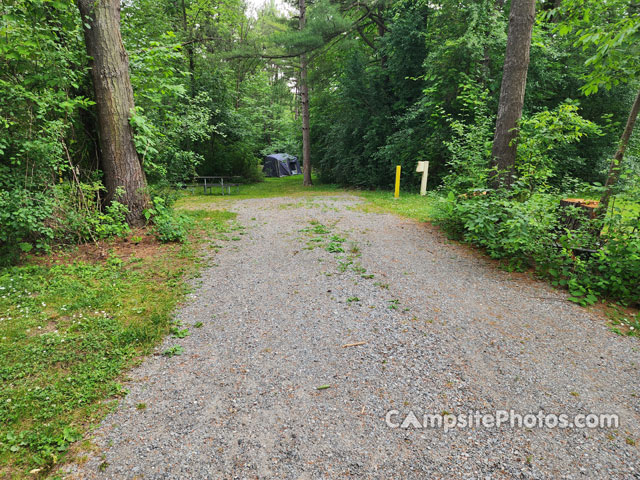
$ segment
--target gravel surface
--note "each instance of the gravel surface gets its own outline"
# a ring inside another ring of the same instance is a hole
[[[433,227],[391,215],[360,212],[353,196],[243,200],[229,205],[246,229],[239,241],[228,241],[198,280],[188,302],[176,315],[192,333],[184,339],[168,338],[157,352],[179,343],[185,352],[176,357],[152,356],[131,373],[130,393],[96,431],[96,448],[86,462],[68,467],[70,478],[218,479],[254,479],[377,478],[381,479],[640,478],[640,396],[638,340],[610,333],[602,316],[565,301],[565,294],[520,274],[506,273],[469,248],[449,242]],[[541,412],[561,414],[618,413],[620,427],[600,429],[498,428],[455,428],[390,428],[384,418],[389,410],[401,412],[389,419],[399,423],[412,411],[421,423],[423,414],[491,413],[511,409],[522,415]],[[345,238],[344,253],[326,251],[332,234]],[[330,233],[321,235],[316,222],[326,226]]]

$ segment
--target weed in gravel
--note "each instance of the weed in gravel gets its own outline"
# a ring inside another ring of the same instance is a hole
[[[190,335],[188,328],[180,329],[179,327],[175,326],[170,329],[170,333],[171,333],[173,337],[181,339],[186,337]]]
[[[399,303],[400,303],[398,299],[388,300],[388,308],[392,310],[396,310],[398,307]]]
[[[174,345],[163,352],[163,355],[170,358],[174,356],[178,356],[182,354],[184,352],[184,348],[182,346],[178,345]]]
[[[341,273],[343,273],[347,271],[347,269],[354,263],[350,260],[339,260],[338,263],[338,271]]]
[[[365,273],[366,273],[366,268],[365,268],[358,262],[354,262],[351,268],[356,274],[360,274],[361,275]]]
[[[321,246],[322,243],[324,243],[324,239],[320,238],[312,238],[306,242],[306,247],[303,247],[303,249],[308,250],[312,250],[316,248],[317,247]]]
[[[310,221],[311,227],[307,227],[298,231],[305,233],[316,235],[324,235],[330,233],[330,229],[326,226],[322,224],[315,220]]]
[[[345,241],[345,238],[341,237],[337,235],[333,235],[330,239],[330,243],[327,245],[326,250],[331,253],[340,253],[344,252],[344,249],[342,245]]]
[[[358,297],[355,296],[347,298],[347,302],[350,303],[354,302],[358,302],[361,300]]]

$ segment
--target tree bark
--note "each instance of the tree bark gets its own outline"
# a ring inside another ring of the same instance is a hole
[[[129,121],[134,102],[128,66],[128,56],[121,39],[120,26],[120,0],[77,0],[82,19],[87,53],[91,57],[90,66],[97,110],[100,154],[107,194],[106,202],[117,200],[128,207],[127,221],[133,226],[144,224],[143,211],[147,207],[149,199],[146,190],[146,179],[134,145],[133,132]],[[118,189],[122,189],[122,195],[117,195]]]
[[[513,0],[510,11],[507,42],[495,134],[492,149],[493,166],[498,168],[492,175],[491,182],[492,188],[497,188],[502,185],[509,188],[513,182],[517,147],[518,123],[521,118],[527,79],[532,31],[535,18],[535,0]]]
[[[308,67],[307,54],[301,54],[300,59],[301,66],[300,73],[300,88],[302,123],[303,155],[303,186],[309,186],[313,185],[311,175],[311,159],[310,136],[309,94],[307,73]],[[299,18],[299,27],[301,31],[305,28],[306,20],[306,5],[305,0],[299,0],[300,15]]]
[[[191,97],[194,98],[196,90],[195,79],[195,70],[194,51],[193,47],[192,38],[188,38],[188,44],[186,48],[187,57],[188,61],[188,65],[190,76],[190,85]],[[182,17],[184,34],[188,37],[192,37],[191,36],[188,31],[188,27],[187,12],[186,7],[185,0],[181,0]]]
[[[635,125],[638,116],[640,111],[640,90],[637,94],[628,117],[626,125],[620,140],[618,148],[610,164],[609,168],[608,177],[605,184],[605,190],[601,198],[598,210],[600,216],[604,216],[608,209],[609,202],[613,193],[613,187],[618,183],[622,169],[623,158]]]

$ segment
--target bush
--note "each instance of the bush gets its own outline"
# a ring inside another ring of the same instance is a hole
[[[94,231],[97,239],[105,239],[113,236],[126,237],[131,231],[129,226],[126,221],[126,215],[129,209],[124,205],[114,200],[111,204],[105,207],[104,212],[95,212],[95,214],[88,216],[88,220]]]
[[[54,232],[54,242],[61,244],[78,243],[105,239],[115,236],[126,237],[131,231],[126,219],[128,209],[125,205],[115,200],[105,207],[100,206],[100,193],[105,190],[100,182],[74,184],[66,183],[53,187],[54,208],[52,216],[49,222]],[[119,198],[122,192],[118,191],[115,198]]]
[[[461,195],[457,197],[451,192],[446,201],[437,208],[435,216],[448,231],[469,242],[486,249],[490,257],[498,259],[508,259],[510,268],[522,270],[549,255],[549,251],[553,249],[552,233],[557,230],[558,224],[557,210],[558,198],[551,195],[534,195],[524,202],[513,200],[503,192],[479,192]]]
[[[581,304],[592,304],[599,298],[610,298],[628,304],[640,304],[640,236],[637,219],[625,219],[619,215],[607,218],[603,232],[600,236],[602,221],[587,222],[577,230],[569,230],[564,225],[558,196],[549,194],[535,194],[525,201],[518,200],[506,192],[492,192],[488,194],[454,196],[452,191],[446,199],[441,199],[436,208],[434,217],[451,235],[485,249],[492,258],[506,260],[509,269],[522,270],[533,267],[540,275],[551,279],[554,285],[568,288],[571,300]]]
[[[591,255],[584,259],[574,255],[566,260],[571,269],[571,282],[568,286],[575,302],[585,303],[585,299],[593,300],[597,297],[606,297],[616,299],[629,304],[640,304],[640,236],[638,219],[630,219],[614,214],[606,218],[604,233],[601,238],[602,245]]]
[[[153,200],[153,207],[145,211],[145,217],[154,223],[153,232],[157,239],[163,243],[176,242],[186,242],[188,231],[191,222],[189,218],[183,215],[176,213],[172,208],[168,206],[164,199],[156,196]]]
[[[604,297],[630,304],[640,304],[640,219],[633,212],[633,208],[608,214],[605,219],[588,220],[581,209],[560,208],[561,194],[555,193],[551,183],[562,147],[578,143],[585,136],[600,136],[599,126],[581,118],[575,105],[566,102],[552,111],[542,111],[522,120],[516,165],[518,176],[511,189],[488,190],[487,182],[490,159],[489,125],[479,116],[471,126],[457,120],[451,123],[455,137],[447,145],[451,154],[451,174],[444,179],[447,195],[436,204],[434,217],[451,235],[485,249],[492,258],[506,260],[508,268],[522,270],[533,267],[540,275],[549,278],[554,285],[567,288],[573,301],[582,304],[590,304]],[[626,205],[633,205],[639,200],[627,193]],[[591,193],[596,196],[602,188],[590,187]],[[473,105],[473,110],[483,112],[482,105]],[[568,221],[575,215],[581,216],[578,222]],[[563,179],[564,184],[571,184],[570,179]]]
[[[19,188],[0,190],[0,257],[4,258],[3,263],[11,263],[18,259],[19,253],[34,250],[46,250],[53,245],[62,245],[110,238],[114,236],[124,237],[130,233],[130,229],[126,221],[127,207],[116,201],[101,209],[99,193],[104,189],[100,182],[91,183],[62,183],[51,187],[44,192],[35,192]]]
[[[42,193],[19,189],[6,191],[0,190],[0,245],[4,244],[9,247],[21,242],[36,241],[38,247],[44,248],[54,236],[54,230],[46,221],[51,217],[54,207],[54,202],[52,198]]]

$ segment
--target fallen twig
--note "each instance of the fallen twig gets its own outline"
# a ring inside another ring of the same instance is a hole
[[[365,345],[367,342],[362,341],[360,342],[350,343],[342,345],[342,348],[346,348],[349,347]]]

